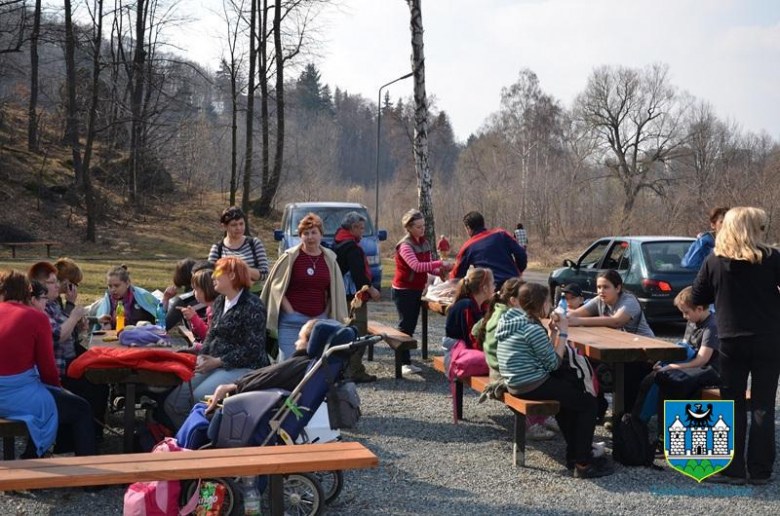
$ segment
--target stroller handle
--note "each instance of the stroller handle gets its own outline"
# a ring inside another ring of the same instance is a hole
[[[346,351],[353,352],[364,346],[375,344],[379,342],[383,339],[383,335],[376,335],[374,336],[370,336],[362,337],[352,342],[340,345],[330,347],[325,351],[324,356],[327,357],[334,353]]]

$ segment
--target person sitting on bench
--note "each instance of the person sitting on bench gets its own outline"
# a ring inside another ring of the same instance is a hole
[[[594,458],[592,444],[596,422],[597,401],[595,397],[566,380],[553,374],[559,367],[565,351],[568,325],[566,318],[561,318],[554,314],[549,338],[540,321],[550,313],[549,289],[542,285],[527,283],[520,288],[517,297],[512,296],[509,300],[510,309],[501,317],[496,330],[497,354],[501,375],[506,379],[509,391],[513,396],[534,400],[557,400],[560,404],[560,410],[556,417],[558,424],[566,442],[566,467],[573,470],[574,478],[594,478],[610,475],[615,471],[605,458]]]
[[[48,451],[56,439],[58,427],[69,428],[76,455],[95,455],[95,446],[91,408],[84,399],[61,388],[60,377],[55,361],[52,331],[47,315],[30,306],[30,283],[24,275],[16,271],[5,270],[0,272],[0,347],[0,417],[25,422],[30,436],[23,458],[41,457]]]

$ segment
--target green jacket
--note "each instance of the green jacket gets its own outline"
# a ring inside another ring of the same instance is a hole
[[[477,323],[472,330],[472,334],[477,337],[483,324],[487,324],[484,342],[482,344],[487,363],[492,370],[499,372],[499,367],[497,355],[497,342],[495,336],[496,328],[501,317],[510,307],[502,303],[496,303],[494,310],[489,320],[486,322],[484,318]]]

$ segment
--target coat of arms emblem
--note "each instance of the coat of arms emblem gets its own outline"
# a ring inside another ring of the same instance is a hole
[[[732,461],[734,450],[733,439],[734,401],[687,401],[664,401],[664,450],[667,461],[673,468],[695,479],[699,482],[725,468]]]

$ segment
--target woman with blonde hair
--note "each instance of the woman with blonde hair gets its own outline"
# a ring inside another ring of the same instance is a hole
[[[775,400],[780,369],[780,253],[765,243],[765,233],[768,219],[763,209],[739,206],[728,211],[716,239],[714,253],[707,257],[693,285],[693,305],[705,306],[715,303],[720,344],[721,395],[723,399],[734,400],[734,459],[721,473],[707,479],[716,483],[744,484],[748,477],[751,484],[765,484],[770,481],[775,455]],[[749,374],[751,378],[751,418],[750,433],[747,437],[746,388]],[[747,455],[745,451],[746,436],[749,440]]]
[[[441,260],[433,260],[433,245],[425,239],[426,222],[421,212],[416,209],[411,209],[403,215],[401,222],[406,234],[396,245],[395,263],[396,267],[392,285],[391,294],[399,317],[398,330],[412,337],[417,325],[420,310],[420,301],[427,284],[428,274],[437,274],[448,271],[452,266],[449,262]],[[421,371],[419,367],[412,365],[410,350],[403,350],[401,358],[403,375],[415,374]]]

